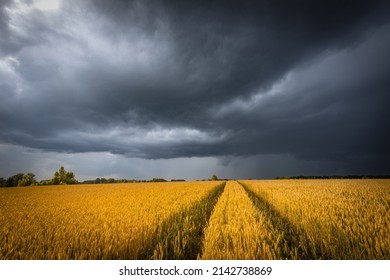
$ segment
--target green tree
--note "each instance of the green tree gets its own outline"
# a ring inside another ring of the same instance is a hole
[[[154,178],[153,177],[152,182],[167,182],[167,180],[163,178]]]
[[[3,178],[0,178],[0,187],[6,187],[7,185],[7,180]]]
[[[69,172],[65,170],[63,166],[61,166],[59,170],[55,172],[53,177],[51,181],[54,185],[74,184],[78,183],[77,182],[77,181],[73,172]]]
[[[29,186],[35,183],[36,181],[34,177],[35,177],[35,174],[31,173],[26,173],[28,174],[24,174],[22,178],[18,182],[18,186]]]
[[[219,179],[218,178],[216,175],[212,175],[211,180],[215,181]]]
[[[12,175],[14,176],[8,178],[7,181],[7,187],[14,187],[18,186],[20,179],[21,181],[24,175],[23,173],[19,173],[15,175]]]

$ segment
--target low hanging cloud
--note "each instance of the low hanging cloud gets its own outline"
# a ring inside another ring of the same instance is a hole
[[[283,1],[241,1],[237,2],[215,1],[57,1],[49,2],[33,0],[1,1],[0,15],[0,143],[38,149],[45,152],[74,153],[104,152],[146,159],[170,159],[190,157],[236,157],[258,155],[287,155],[304,160],[331,160],[352,162],[363,158],[378,159],[376,167],[384,172],[389,171],[382,163],[390,157],[389,140],[389,93],[390,5],[385,1],[334,1],[287,3]]]

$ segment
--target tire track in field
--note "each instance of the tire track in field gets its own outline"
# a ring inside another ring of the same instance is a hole
[[[209,193],[206,197],[190,207],[186,208],[181,212],[173,215],[164,221],[156,230],[147,249],[139,255],[139,259],[163,259],[167,260],[178,259],[189,260],[196,259],[201,252],[202,248],[202,244],[204,237],[204,229],[220,196],[223,192],[227,182],[223,182]]]
[[[304,230],[293,225],[287,218],[283,217],[279,211],[275,207],[253,191],[244,183],[238,182],[245,190],[255,206],[270,222],[275,231],[280,235],[277,237],[278,241],[274,245],[279,254],[279,259],[323,259],[318,249],[320,245],[311,243],[310,247],[306,246],[309,244],[308,239]]]
[[[245,260],[268,259],[272,259],[276,256],[268,244],[272,239],[271,232],[267,230],[267,225],[263,223],[264,219],[252,202],[244,188],[235,181],[229,181],[227,184],[223,193],[219,199],[211,217],[207,228],[205,231],[205,237],[202,254],[199,259],[230,260]]]

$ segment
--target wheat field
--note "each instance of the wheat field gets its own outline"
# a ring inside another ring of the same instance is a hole
[[[224,192],[220,198],[210,219],[209,224],[205,231],[205,238],[202,259],[272,259],[277,257],[272,247],[272,240],[277,238],[271,224],[267,223],[266,217],[255,206],[242,186],[236,182],[229,181],[226,186]]]
[[[196,259],[390,259],[390,180],[338,180],[264,180],[146,183],[0,188],[0,259]]]
[[[262,204],[267,205],[268,211],[281,220],[285,221],[284,227],[290,229],[291,233],[290,252],[284,252],[294,258],[300,258],[304,256],[311,259],[390,259],[390,187],[389,180],[287,180],[259,181],[255,182],[247,181],[241,182],[253,196],[261,199]],[[297,256],[291,250],[299,252]]]
[[[166,229],[164,221],[171,220],[173,225],[177,213],[184,212],[188,208],[201,203],[220,185],[215,182],[206,182],[188,183],[176,182],[167,184],[159,183],[65,186],[0,189],[0,259],[133,259],[152,258],[158,248],[161,237]]]

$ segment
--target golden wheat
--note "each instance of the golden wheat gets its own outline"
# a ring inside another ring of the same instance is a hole
[[[156,244],[151,247],[154,248],[152,259],[196,259],[201,252],[202,243],[204,236],[204,230],[210,217],[216,203],[221,194],[224,190],[225,182],[223,182],[206,197],[200,201],[191,205],[187,205],[186,209],[168,219],[159,227],[154,239]]]
[[[254,206],[244,189],[236,182],[229,181],[224,192],[221,196],[210,219],[210,223],[205,231],[205,236],[202,259],[271,259],[275,257],[275,252],[271,241],[274,237],[275,232],[270,224],[267,224],[266,218]]]
[[[293,234],[298,234],[299,245],[301,252],[299,258],[305,254],[305,258],[322,259],[390,259],[390,180],[271,180],[269,181],[242,181],[245,185],[259,197],[283,219],[289,222],[294,229]]]
[[[229,181],[225,188],[222,182],[191,182],[61,186],[0,189],[0,259],[238,259],[390,259],[390,180],[263,180],[238,182]]]
[[[167,219],[201,200],[217,186],[216,182],[177,182],[173,183],[152,183],[72,186],[35,187],[25,188],[0,189],[0,259],[132,259],[143,258],[156,237],[155,233],[160,225]]]

